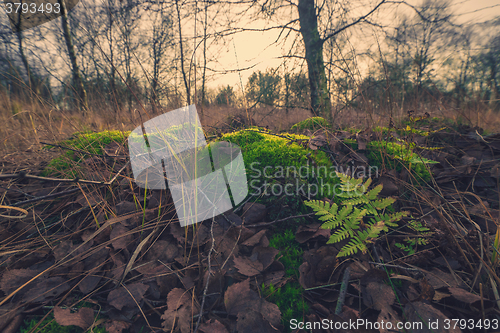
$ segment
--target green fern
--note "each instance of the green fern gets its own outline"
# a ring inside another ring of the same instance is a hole
[[[354,254],[359,251],[366,253],[368,244],[372,243],[379,235],[383,231],[387,232],[389,227],[397,227],[397,222],[403,217],[408,215],[407,211],[392,213],[386,212],[395,200],[394,198],[390,198],[379,199],[378,197],[383,185],[379,185],[369,190],[368,189],[372,182],[370,178],[363,183],[363,179],[356,179],[341,173],[336,172],[341,182],[340,186],[341,192],[337,196],[343,199],[341,204],[341,208],[335,203],[316,200],[306,201],[305,204],[313,209],[319,217],[319,221],[325,221],[321,227],[324,229],[337,229],[331,236],[327,243],[333,244],[349,238],[351,240],[345,245],[344,245],[337,256],[340,257]]]
[[[417,233],[417,235],[412,237],[408,237],[403,240],[408,244],[399,243],[395,243],[395,246],[399,248],[411,255],[415,253],[418,245],[423,246],[429,243],[428,238],[424,238],[433,234],[430,229],[424,226],[418,221],[413,220],[408,222],[407,226],[411,229]]]

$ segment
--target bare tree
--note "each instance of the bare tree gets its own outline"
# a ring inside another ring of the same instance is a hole
[[[175,0],[175,6],[177,14],[178,24],[179,43],[180,53],[180,68],[182,75],[186,91],[186,97],[188,106],[191,104],[191,84],[188,79],[188,75],[185,68],[184,45],[182,30],[181,15],[180,11],[179,0]]]
[[[171,10],[163,3],[159,3],[157,8],[155,8],[152,26],[151,39],[147,40],[150,57],[152,61],[152,77],[150,82],[151,90],[151,102],[153,110],[156,114],[162,93],[161,73],[168,68],[165,66],[167,51],[173,49],[173,22],[171,18],[172,14]]]
[[[325,42],[336,36],[347,29],[360,23],[364,22],[384,4],[387,0],[382,0],[368,9],[365,14],[348,20],[343,20],[334,30],[328,29],[324,25],[320,26],[318,23],[325,20],[325,14],[323,9],[325,2],[317,2],[314,0],[297,0],[297,4],[291,0],[286,0],[282,1],[266,1],[263,3],[252,2],[251,6],[257,7],[261,13],[264,13],[267,17],[271,17],[281,10],[282,11],[291,7],[295,9],[298,16],[294,16],[285,23],[261,30],[279,29],[283,32],[286,31],[291,32],[300,33],[305,50],[305,54],[303,58],[307,62],[309,82],[311,103],[311,110],[314,114],[322,116],[332,121],[331,103],[323,55],[324,47]],[[296,58],[301,56],[294,55],[289,56]],[[253,30],[251,29],[241,29],[244,30]]]
[[[75,49],[73,43],[68,20],[67,12],[67,8],[64,0],[58,0],[60,7],[62,20],[63,34],[66,44],[68,55],[71,61],[73,82],[76,92],[79,97],[78,102],[79,105],[85,112],[88,111],[88,106],[87,95],[85,90],[77,61]]]

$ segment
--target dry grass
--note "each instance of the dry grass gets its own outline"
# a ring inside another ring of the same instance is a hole
[[[54,142],[68,137],[72,134],[79,131],[130,130],[140,125],[141,115],[143,122],[157,115],[148,110],[140,115],[139,108],[130,111],[126,109],[115,111],[107,106],[97,106],[85,115],[79,112],[57,108],[54,104],[33,100],[28,101],[10,99],[4,92],[0,91],[0,151],[3,155],[14,152],[25,151],[36,151],[42,141]],[[266,126],[275,131],[287,130],[292,125],[313,115],[310,111],[303,109],[289,109],[288,112],[282,109],[269,107],[249,109],[248,110],[229,106],[206,106],[202,108],[197,106],[202,124],[207,130],[223,127],[228,124],[230,117],[239,115],[247,119],[252,119],[259,126]],[[480,127],[491,133],[496,132],[500,126],[500,114],[485,106],[469,108],[465,110],[458,110],[452,107],[440,104],[413,107],[417,114],[427,112],[433,117],[444,117],[454,121]],[[375,126],[387,126],[391,117],[391,112],[387,110],[375,112],[371,110],[361,110],[353,108],[340,108],[334,111],[335,128],[344,128],[348,127],[363,128]],[[393,110],[392,117],[396,123],[406,117],[406,110]],[[167,112],[174,108],[162,108],[157,113]]]

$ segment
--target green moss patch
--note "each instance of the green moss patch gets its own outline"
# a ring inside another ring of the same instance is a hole
[[[297,196],[304,195],[310,197],[324,196],[333,197],[334,187],[338,182],[333,165],[326,153],[319,150],[313,151],[306,148],[309,137],[302,135],[284,133],[277,135],[261,132],[256,129],[249,129],[225,134],[219,140],[228,141],[236,144],[241,148],[251,191],[254,195],[262,194],[272,196],[292,196],[292,192]],[[258,189],[263,185],[267,192]]]
[[[403,168],[406,168],[412,172],[417,180],[428,182],[431,178],[431,174],[426,165],[427,164],[434,164],[438,162],[424,158],[413,151],[414,145],[394,142],[380,141],[372,141],[367,144],[368,153],[365,155],[369,158],[369,163],[380,168],[394,169],[401,172]],[[343,141],[354,149],[357,149],[357,143],[351,139],[347,139]]]
[[[291,131],[299,131],[297,132],[303,131],[307,129],[314,131],[319,129],[321,128],[325,128],[329,126],[327,120],[321,117],[311,117],[293,125],[291,128]]]
[[[81,176],[80,170],[78,165],[85,159],[91,156],[90,154],[97,154],[102,155],[104,147],[112,142],[124,143],[130,132],[114,131],[104,131],[96,133],[92,132],[82,133],[75,133],[71,139],[58,142],[59,145],[65,147],[80,151],[78,152],[67,150],[58,157],[49,162],[49,163],[42,173],[42,176],[63,176],[72,178]]]
[[[297,319],[302,318],[305,313],[308,313],[309,308],[302,295],[303,289],[298,282],[299,278],[299,273],[298,269],[302,262],[303,251],[298,242],[296,242],[294,232],[289,229],[282,233],[275,233],[269,241],[269,246],[280,250],[279,257],[285,268],[285,276],[292,279],[282,287],[277,288],[271,284],[268,286],[262,285],[262,291],[268,301],[275,303],[279,308],[282,314],[282,323],[288,333],[290,331],[289,324],[291,319]]]

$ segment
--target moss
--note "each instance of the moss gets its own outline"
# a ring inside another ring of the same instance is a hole
[[[394,169],[397,171],[402,171],[404,167],[413,172],[417,182],[428,182],[431,178],[430,172],[426,166],[426,164],[438,163],[420,156],[412,150],[413,145],[409,145],[395,142],[379,141],[372,141],[367,144],[367,156],[370,164],[381,168]],[[357,144],[355,140],[347,139],[343,141],[354,149],[357,149]]]
[[[321,117],[311,117],[293,125],[291,128],[292,131],[302,131],[306,129],[312,130],[312,131],[327,127],[329,126],[327,120]]]
[[[71,178],[82,176],[78,166],[83,160],[91,156],[90,154],[103,154],[103,147],[112,142],[124,143],[130,132],[114,131],[104,131],[99,133],[91,132],[80,132],[73,134],[71,139],[58,142],[59,145],[88,153],[88,154],[67,150],[58,157],[50,161],[46,168],[42,172],[42,176],[59,176],[63,175]]]
[[[394,128],[382,127],[378,126],[373,129],[374,132],[379,132],[383,134],[381,135],[386,135],[394,132],[400,136],[401,137],[407,136],[413,134],[419,135],[422,136],[427,136],[429,135],[429,131],[424,130],[420,129],[412,128],[408,125],[404,128]]]
[[[254,191],[254,195],[279,196],[293,192],[297,195],[304,194],[309,197],[325,196],[333,197],[334,187],[338,182],[334,167],[326,153],[318,150],[313,151],[305,147],[310,138],[302,135],[283,133],[279,136],[268,133],[259,132],[255,129],[250,129],[224,134],[220,140],[227,141],[237,144],[241,148],[250,186]],[[259,190],[263,185],[264,189]]]
[[[269,241],[269,246],[281,250],[277,257],[280,257],[279,261],[282,262],[285,268],[285,276],[292,279],[282,287],[276,288],[272,284],[268,286],[262,285],[262,291],[269,301],[276,304],[279,308],[282,314],[282,322],[286,332],[290,332],[289,324],[291,319],[300,319],[310,310],[302,295],[303,289],[298,282],[299,276],[298,269],[302,262],[302,257],[303,251],[299,244],[295,239],[294,232],[289,229],[282,233],[275,233]]]
[[[122,144],[126,142],[129,136],[131,140],[138,140],[141,144],[146,145],[143,136],[134,134],[129,131],[105,131],[99,132],[86,131],[74,133],[70,139],[58,142],[59,145],[88,153],[88,154],[67,150],[60,156],[52,160],[42,172],[42,176],[59,176],[63,175],[72,178],[81,176],[79,168],[79,164],[85,159],[91,156],[90,154],[103,154],[103,148],[111,142],[115,142]],[[163,142],[168,139],[171,142],[184,138],[186,132],[193,132],[198,127],[197,124],[187,123],[169,127],[167,130],[157,133],[148,135],[148,139],[151,149],[160,149],[164,147]]]

